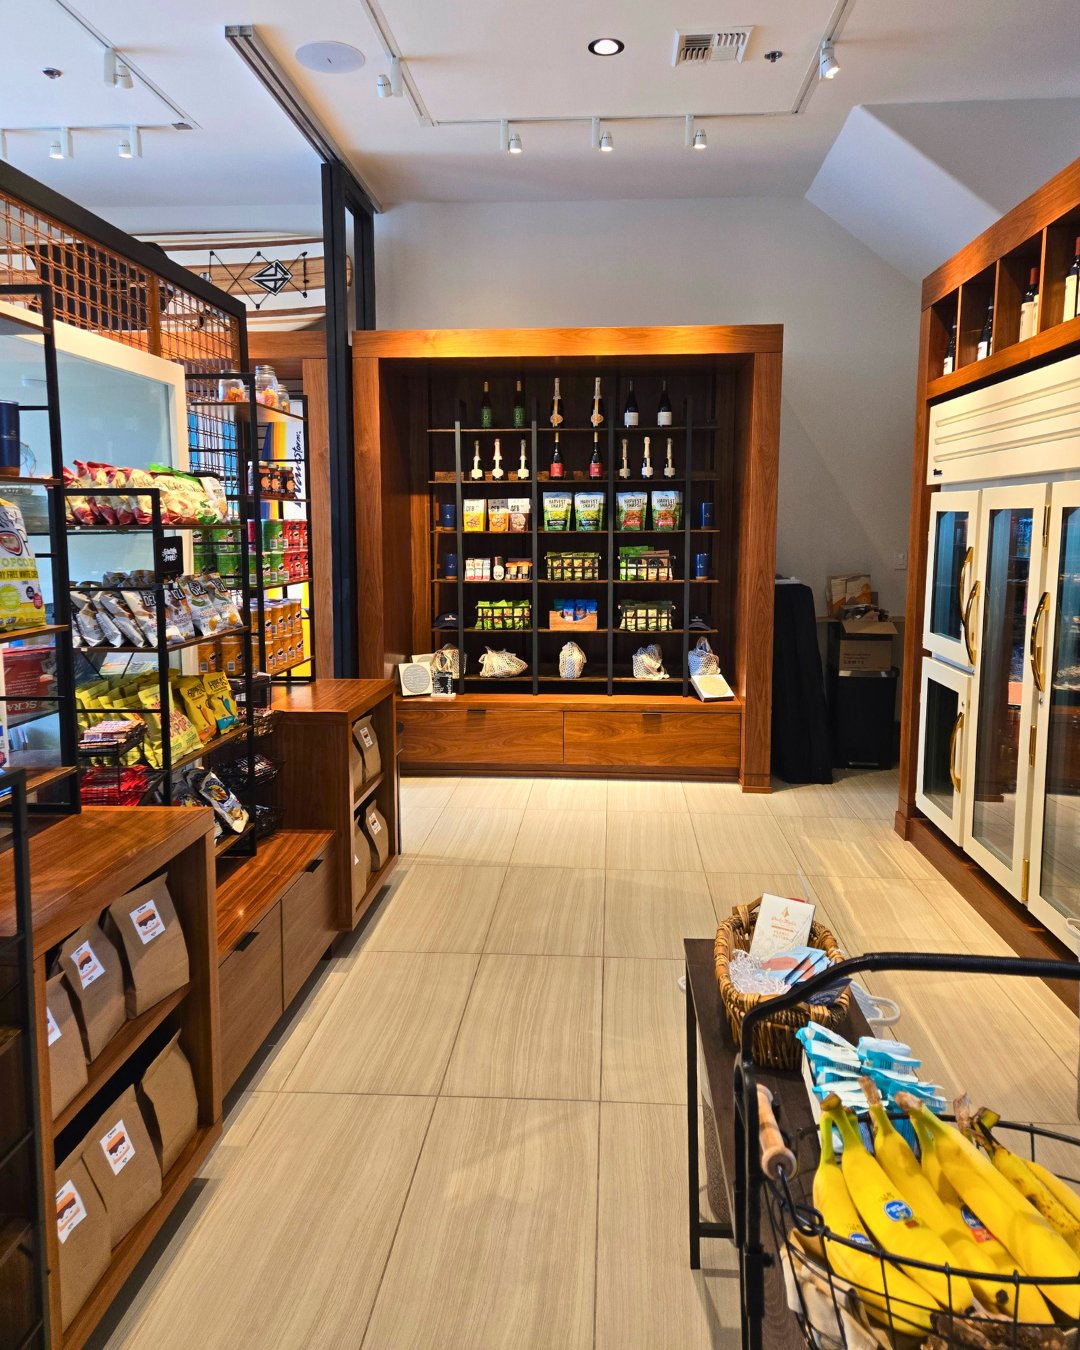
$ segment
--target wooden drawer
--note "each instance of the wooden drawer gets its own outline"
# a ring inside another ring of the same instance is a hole
[[[227,1091],[241,1074],[283,1012],[282,977],[281,906],[275,903],[255,929],[243,937],[219,968],[222,1090]]]
[[[663,712],[582,712],[565,713],[565,760],[566,764],[709,769],[731,776],[739,768],[741,719],[737,711],[697,713]]]
[[[322,955],[337,935],[333,857],[329,848],[311,861],[281,899],[282,990],[284,1007],[288,1007]]]
[[[558,765],[563,760],[563,713],[557,710],[546,710],[433,708],[429,705],[414,708],[402,703],[399,707],[399,716],[404,725],[402,762],[420,764]]]

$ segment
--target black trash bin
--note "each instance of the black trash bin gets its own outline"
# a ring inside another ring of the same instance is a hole
[[[837,767],[858,767],[891,768],[895,761],[895,709],[898,668],[882,671],[859,671],[830,669],[828,673],[829,708],[833,747],[833,764]]]

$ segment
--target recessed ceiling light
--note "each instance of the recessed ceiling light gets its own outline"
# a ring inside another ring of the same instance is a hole
[[[601,56],[612,56],[623,52],[625,44],[620,40],[613,38],[598,38],[588,43],[588,49],[591,53]]]
[[[355,47],[338,41],[328,40],[306,43],[296,49],[295,55],[300,64],[306,68],[323,74],[342,74],[360,69],[365,63],[365,55]]]

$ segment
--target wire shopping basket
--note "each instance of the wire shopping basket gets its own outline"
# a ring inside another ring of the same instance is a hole
[[[1080,979],[1080,964],[1050,960],[885,952],[848,960],[746,1013],[735,1071],[736,1242],[740,1249],[742,1350],[768,1350],[792,1344],[790,1329],[766,1325],[766,1316],[791,1318],[804,1344],[814,1350],[1074,1350],[1079,1346],[1077,1320],[1060,1309],[1080,1310],[1080,1245],[1075,1271],[1051,1273],[1033,1269],[995,1274],[925,1261],[875,1245],[862,1230],[844,1232],[830,1226],[814,1202],[814,1177],[822,1155],[818,1129],[809,1126],[786,1138],[779,1128],[768,1089],[760,1082],[752,1051],[754,1026],[762,1017],[802,1001],[841,978],[865,971],[905,971]],[[1073,1187],[1080,1187],[1080,1138],[1027,1123],[999,1120],[993,1129],[1013,1153],[1044,1165]],[[766,1269],[777,1262],[782,1269],[788,1311],[765,1305]],[[977,1282],[1002,1289],[995,1311],[965,1305],[965,1291]],[[1027,1318],[1033,1307],[1044,1310],[1038,1322]],[[939,1298],[924,1292],[932,1281]]]

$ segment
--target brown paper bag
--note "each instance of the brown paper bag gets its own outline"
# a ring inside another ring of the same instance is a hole
[[[82,1145],[82,1158],[104,1202],[108,1218],[111,1247],[115,1248],[161,1196],[162,1172],[137,1100],[134,1087],[129,1087],[99,1120]]]
[[[370,781],[381,772],[382,765],[380,749],[371,714],[367,715],[353,724],[352,735],[354,754],[358,751],[363,761],[363,782]]]
[[[104,1204],[81,1157],[76,1152],[56,1167],[56,1219],[59,1244],[59,1272],[62,1324],[65,1331],[108,1268],[111,1259],[110,1228]]]
[[[191,1067],[179,1044],[178,1032],[146,1070],[140,1085],[145,1117],[154,1143],[162,1173],[167,1173],[196,1132],[198,1124],[198,1103]]]
[[[364,814],[362,810],[354,819],[353,834],[352,896],[354,910],[359,907],[365,896],[369,885],[372,868],[371,846],[365,831]]]
[[[60,950],[59,966],[67,981],[81,1028],[88,1060],[92,1062],[125,1023],[125,1008],[122,964],[119,952],[97,923],[92,922],[83,926],[64,943]]]
[[[184,935],[169,893],[166,878],[161,876],[122,896],[108,908],[106,921],[108,933],[116,935],[125,957],[129,979],[126,991],[126,1008],[128,1017],[138,1016],[187,983],[189,979],[189,961]]]
[[[364,827],[371,849],[373,870],[377,871],[385,865],[389,854],[389,835],[385,820],[375,803],[371,802],[364,807]]]
[[[46,1013],[51,1092],[52,1112],[54,1119],[87,1083],[87,1067],[82,1037],[64,976],[58,975],[47,981]]]

